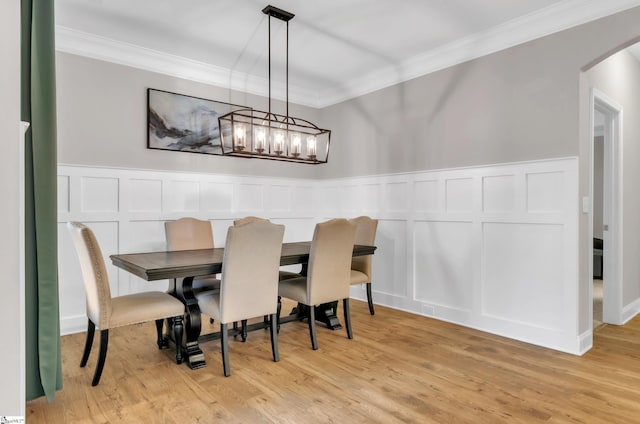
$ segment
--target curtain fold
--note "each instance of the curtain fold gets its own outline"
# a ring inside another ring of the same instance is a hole
[[[21,119],[32,123],[26,135],[25,162],[25,268],[26,286],[25,290],[26,356],[26,399],[30,400],[43,396],[52,402],[56,391],[62,388],[57,257],[57,164],[55,74],[55,37],[54,0],[21,0]]]

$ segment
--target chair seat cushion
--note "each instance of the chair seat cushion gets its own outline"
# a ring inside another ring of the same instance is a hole
[[[293,278],[298,278],[302,277],[302,275],[294,272],[284,271],[280,270],[282,271],[279,271],[279,281],[280,281]]]
[[[292,278],[279,281],[278,292],[279,296],[285,297],[308,305],[307,290],[307,281],[306,277],[300,277],[296,278]]]
[[[359,271],[353,270],[353,268],[350,272],[350,284],[358,284],[369,283],[370,281],[369,277],[364,273]]]
[[[111,328],[171,317],[180,316],[184,314],[184,306],[182,302],[172,296],[162,292],[145,292],[111,298],[112,310],[109,322],[109,327]]]
[[[220,291],[204,291],[196,295],[201,312],[207,315],[216,320],[220,320]]]
[[[193,279],[192,286],[193,291],[197,294],[197,293],[206,291],[211,290],[220,290],[220,280],[216,278],[216,275],[211,275],[196,277]]]

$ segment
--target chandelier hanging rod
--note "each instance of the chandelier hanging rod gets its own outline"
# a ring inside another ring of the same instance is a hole
[[[271,115],[271,104],[272,100],[271,83],[271,17],[279,19],[286,23],[286,62],[285,66],[286,72],[286,116],[289,117],[289,22],[295,15],[271,5],[268,5],[261,11],[265,14],[269,16],[268,23],[268,80],[269,84],[268,91],[269,102],[268,109],[269,115]]]

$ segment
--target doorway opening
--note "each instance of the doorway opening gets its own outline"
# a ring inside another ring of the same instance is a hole
[[[593,242],[591,246],[593,262],[592,272],[593,328],[603,323],[623,325],[622,300],[622,270],[621,266],[622,248],[622,172],[621,168],[622,164],[622,107],[602,93],[594,89],[592,93],[592,121],[593,125],[592,144],[592,167],[591,198],[593,202],[591,231]]]

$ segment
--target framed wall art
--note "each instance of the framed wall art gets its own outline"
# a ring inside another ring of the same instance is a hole
[[[218,155],[222,155],[221,141],[218,121],[218,117],[238,109],[249,109],[248,107],[148,88],[147,93],[147,148],[152,149],[168,150]]]

